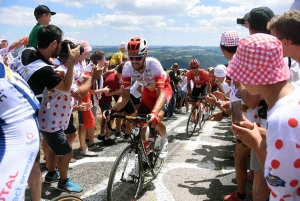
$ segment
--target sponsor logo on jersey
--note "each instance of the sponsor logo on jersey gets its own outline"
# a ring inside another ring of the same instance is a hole
[[[266,179],[269,184],[270,185],[276,187],[285,187],[286,182],[280,178],[280,177],[269,174],[266,178]]]
[[[38,140],[34,134],[32,133],[27,133],[27,137],[26,135],[27,139],[26,146],[29,146],[37,142]]]

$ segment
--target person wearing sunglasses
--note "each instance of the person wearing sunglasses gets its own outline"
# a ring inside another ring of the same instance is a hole
[[[210,76],[208,72],[207,71],[203,69],[199,69],[200,67],[200,61],[197,59],[192,59],[189,63],[190,69],[187,73],[187,82],[188,96],[191,97],[192,101],[192,109],[195,107],[196,103],[196,102],[195,98],[199,97],[200,93],[203,96],[207,95],[206,94],[206,87],[207,89],[207,93],[210,94],[211,92]],[[192,80],[194,84],[193,90],[191,87],[190,81]]]
[[[169,77],[158,60],[147,56],[148,50],[148,42],[143,38],[139,37],[135,37],[130,39],[126,46],[130,61],[126,62],[124,65],[122,73],[123,83],[123,91],[116,104],[110,109],[103,112],[104,118],[115,113],[122,109],[126,105],[130,98],[130,91],[132,80],[136,80],[142,84],[144,88],[138,113],[140,115],[144,114],[145,115],[149,114],[151,118],[147,123],[151,122],[161,137],[161,151],[160,158],[165,158],[168,152],[167,148],[168,142],[166,132],[166,125],[161,121],[168,107],[168,104],[172,96],[172,90]],[[145,133],[145,128],[141,135],[143,142],[146,142]]]

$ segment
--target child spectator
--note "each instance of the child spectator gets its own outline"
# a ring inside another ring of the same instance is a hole
[[[38,23],[35,25],[29,35],[28,44],[27,43],[26,47],[32,47],[37,48],[38,43],[37,34],[39,30],[43,25],[47,25],[49,24],[51,20],[51,16],[56,14],[56,12],[52,12],[47,6],[43,5],[38,5],[40,6],[36,7],[34,11],[34,15]]]
[[[287,82],[290,76],[288,66],[284,63],[282,45],[280,41],[272,36],[264,34],[253,34],[242,39],[239,43],[237,52],[226,70],[227,75],[243,84],[250,94],[255,95],[260,94],[266,102],[269,108],[268,113],[266,130],[259,129],[257,125],[250,122],[245,118],[240,123],[241,126],[232,125],[232,130],[237,139],[241,140],[248,146],[254,150],[264,170],[264,175],[271,191],[270,196],[270,201],[285,200],[299,200],[300,196],[299,191],[300,187],[299,178],[299,162],[300,154],[299,149],[300,139],[299,135],[300,131],[299,123],[300,115],[298,111],[299,107],[299,100],[300,86]],[[266,136],[267,150],[265,149],[264,142]]]

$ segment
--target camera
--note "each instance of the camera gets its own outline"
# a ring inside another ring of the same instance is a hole
[[[68,40],[64,40],[61,45],[61,49],[59,55],[68,55],[68,44],[70,45],[70,49],[74,49],[78,46],[76,45],[72,42]],[[80,54],[81,56],[84,51],[84,48],[80,45]]]
[[[246,22],[244,18],[238,18],[237,20],[237,24],[246,24]]]

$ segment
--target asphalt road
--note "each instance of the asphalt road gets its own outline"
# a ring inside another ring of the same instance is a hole
[[[190,138],[186,137],[185,130],[188,116],[179,114],[177,120],[166,120],[169,145],[168,149],[169,151],[168,155],[165,159],[162,169],[157,178],[146,177],[140,200],[141,201],[213,201],[222,200],[221,196],[236,191],[236,183],[234,169],[234,162],[232,158],[235,145],[232,141],[233,136],[229,130],[230,120],[226,119],[221,122],[215,122],[207,121],[203,129]],[[98,201],[106,201],[106,188],[110,171],[114,161],[118,155],[127,144],[121,142],[116,145],[99,149],[99,157],[87,157],[69,165],[73,168],[69,172],[70,178],[83,187],[83,192],[76,195],[87,201],[97,200]],[[56,189],[57,183],[49,184],[43,183],[43,189],[42,198],[47,199],[51,199],[55,197],[66,193],[60,191]],[[247,183],[247,191],[251,192],[251,184]],[[30,200],[28,189],[26,192],[26,200]],[[99,145],[103,147],[102,141],[97,141]],[[251,200],[250,193],[247,200]],[[43,170],[43,176],[47,173]]]

